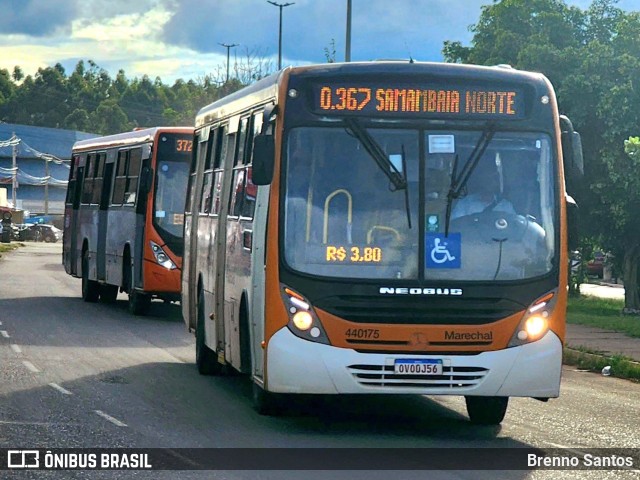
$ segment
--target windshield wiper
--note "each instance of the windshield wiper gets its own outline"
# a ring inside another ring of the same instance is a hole
[[[405,208],[407,216],[408,226],[409,230],[412,228],[411,219],[410,206],[409,191],[408,184],[406,180],[406,177],[407,167],[405,151],[405,147],[402,143],[401,153],[402,163],[402,170],[404,174],[405,186],[404,190],[405,196]]]
[[[400,172],[396,166],[391,162],[384,151],[371,135],[362,126],[356,118],[345,118],[344,121],[347,126],[361,143],[372,158],[383,172],[389,179],[393,186],[393,190],[407,189],[407,181],[404,171]],[[403,164],[403,169],[406,167]]]
[[[493,137],[495,133],[495,124],[489,123],[485,128],[469,157],[466,161],[458,177],[457,172],[458,156],[456,155],[454,162],[450,186],[447,196],[447,204],[445,222],[445,236],[448,236],[451,213],[453,200],[459,197],[461,192],[465,187],[470,177]]]

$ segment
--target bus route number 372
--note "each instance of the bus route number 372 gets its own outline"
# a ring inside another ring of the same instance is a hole
[[[436,359],[396,359],[394,365],[394,373],[400,375],[442,375],[443,371],[443,364],[442,360]]]

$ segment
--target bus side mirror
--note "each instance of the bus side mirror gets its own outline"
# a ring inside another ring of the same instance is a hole
[[[569,175],[572,180],[579,180],[584,174],[584,164],[581,138],[579,133],[574,131],[568,132],[562,132],[562,140],[564,164],[566,174]]]
[[[568,244],[569,251],[573,251],[579,249],[579,227],[578,223],[579,213],[578,206],[575,201],[571,196],[567,195],[565,199],[566,201]]]
[[[560,118],[562,132],[561,137],[565,175],[572,184],[578,182],[584,174],[584,164],[581,137],[579,133],[574,130],[570,120],[563,114]]]
[[[275,159],[275,144],[273,135],[260,134],[254,137],[252,172],[252,182],[256,185],[268,185],[272,183]]]

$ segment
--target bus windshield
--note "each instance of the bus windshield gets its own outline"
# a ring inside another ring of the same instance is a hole
[[[406,190],[396,188],[349,127],[327,127],[298,127],[289,131],[286,152],[283,254],[287,265],[298,272],[328,277],[372,279],[399,279],[501,281],[522,280],[546,274],[552,270],[557,254],[555,179],[550,139],[546,134],[494,131],[488,142],[481,142],[483,129],[458,131],[430,131],[395,128],[367,128],[368,133],[383,151],[393,168],[406,178]],[[461,173],[479,143],[486,143],[460,191],[451,187],[461,180]]]
[[[159,141],[156,174],[156,186],[154,202],[154,225],[159,231],[160,235],[167,234],[173,237],[183,238],[184,209],[186,196],[186,188],[191,157],[192,138],[185,135],[164,134]]]

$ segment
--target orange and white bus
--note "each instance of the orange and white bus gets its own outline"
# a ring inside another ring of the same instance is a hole
[[[180,276],[182,263],[184,207],[189,168],[192,158],[193,128],[179,127],[157,127],[80,141],[74,145],[66,200],[63,239],[63,263],[68,274],[82,278],[82,298],[88,302],[103,301],[114,302],[120,290],[129,294],[129,310],[136,315],[145,314],[153,297],[175,302],[180,299]]]
[[[568,120],[559,116],[553,88],[543,75],[509,68],[410,62],[373,62],[291,67],[203,108],[196,117],[195,152],[186,204],[182,294],[183,319],[196,335],[196,361],[200,373],[221,374],[232,368],[252,376],[255,407],[262,413],[276,412],[287,394],[408,394],[465,396],[472,423],[500,424],[511,396],[545,399],[559,396],[567,296],[568,244],[576,206],[565,192],[565,174],[579,177],[582,163],[579,137]]]

